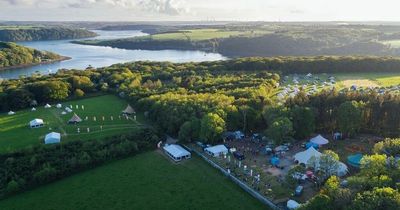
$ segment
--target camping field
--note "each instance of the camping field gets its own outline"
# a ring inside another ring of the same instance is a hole
[[[113,162],[103,166],[64,179],[18,195],[0,201],[0,209],[15,210],[29,209],[34,210],[63,210],[78,209],[82,210],[111,209],[117,210],[132,209],[173,209],[177,210],[196,209],[240,209],[267,209],[262,203],[256,200],[206,163],[196,156],[191,159],[179,164],[172,163],[166,156],[157,151],[153,151],[138,155],[134,157]]]
[[[140,125],[139,121],[144,118],[139,114],[136,121],[132,118],[120,117],[122,110],[126,108],[128,103],[112,95],[106,95],[61,103],[64,107],[59,109],[54,106],[56,105],[51,103],[52,107],[47,109],[42,106],[38,107],[36,111],[29,109],[17,111],[15,115],[7,115],[7,113],[0,114],[0,153],[10,151],[31,145],[43,143],[45,134],[53,131],[61,133],[61,142],[72,140],[85,140],[99,138],[130,131]],[[29,122],[35,118],[44,119],[45,126],[41,128],[36,128],[32,129],[28,127]],[[68,120],[73,116],[75,112],[83,121],[76,125],[67,124]],[[63,115],[61,114],[66,106],[72,107],[73,112]]]

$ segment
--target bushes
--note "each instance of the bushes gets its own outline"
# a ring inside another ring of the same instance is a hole
[[[108,161],[136,154],[140,152],[155,148],[159,139],[155,132],[149,128],[143,128],[126,135],[120,135],[107,138],[103,140],[79,141],[68,142],[56,145],[39,145],[35,147],[24,149],[14,153],[4,154],[0,156],[0,197],[2,197],[65,177],[82,170],[90,168]]]

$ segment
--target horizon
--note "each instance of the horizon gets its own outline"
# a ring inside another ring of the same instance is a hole
[[[236,1],[222,0],[217,3],[210,0],[199,1],[191,0],[72,0],[59,1],[58,0],[0,0],[0,20],[7,21],[85,21],[102,22],[109,21],[114,22],[129,21],[179,21],[183,19],[186,21],[225,21],[246,22],[250,21],[285,22],[395,22],[400,21],[400,17],[398,17],[396,7],[400,4],[394,0],[383,0],[378,3],[370,3],[359,0],[348,2],[344,0],[340,0],[333,2],[323,2],[316,0],[300,0],[296,1],[288,0],[271,0],[267,1],[261,0]]]

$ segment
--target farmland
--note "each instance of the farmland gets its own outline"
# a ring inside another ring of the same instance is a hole
[[[80,209],[84,210],[101,209],[222,209],[267,209],[263,205],[197,157],[193,157],[188,161],[178,164],[172,164],[168,158],[155,151],[146,153],[130,158],[113,162],[107,165],[90,170],[28,192],[14,196],[0,202],[0,209],[17,210],[21,209],[42,210],[59,209]]]
[[[99,138],[130,131],[140,124],[132,119],[127,119],[123,117],[119,117],[123,108],[124,110],[128,103],[109,94],[104,96],[94,97],[80,100],[70,101],[62,104],[70,107],[72,106],[73,112],[62,115],[61,112],[65,109],[59,109],[54,106],[52,108],[46,109],[42,106],[33,111],[29,109],[17,111],[15,115],[8,115],[4,113],[0,115],[0,152],[6,152],[27,146],[42,143],[45,135],[51,131],[60,132],[62,135],[62,141],[78,140],[85,140]],[[33,129],[29,128],[28,123],[35,118],[43,119],[46,125],[42,128]],[[68,125],[67,122],[72,116],[74,112],[84,120],[79,125]],[[142,118],[139,114],[137,119],[139,122]],[[79,127],[80,133],[77,132]],[[88,116],[88,120],[84,119]],[[84,110],[81,109],[83,105]],[[89,133],[87,130],[89,127]]]

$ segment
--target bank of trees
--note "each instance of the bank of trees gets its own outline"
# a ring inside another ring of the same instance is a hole
[[[85,29],[74,28],[62,27],[25,27],[23,28],[6,28],[0,29],[0,41],[14,42],[25,41],[53,40],[70,39],[84,38],[89,37],[93,37],[97,35],[96,33],[89,31]]]
[[[156,148],[159,138],[157,134],[153,129],[147,128],[140,128],[132,133],[110,137],[101,140],[81,141],[75,141],[67,142],[56,145],[38,145],[31,148],[23,149],[12,153],[0,155],[0,198],[44,184],[60,179],[80,171],[95,167],[108,161],[130,156]]]
[[[46,61],[50,61],[54,60],[61,59],[61,56],[51,52],[41,51],[19,45],[9,42],[0,42],[0,70],[3,68],[11,67],[15,66],[24,65],[37,64]]]

